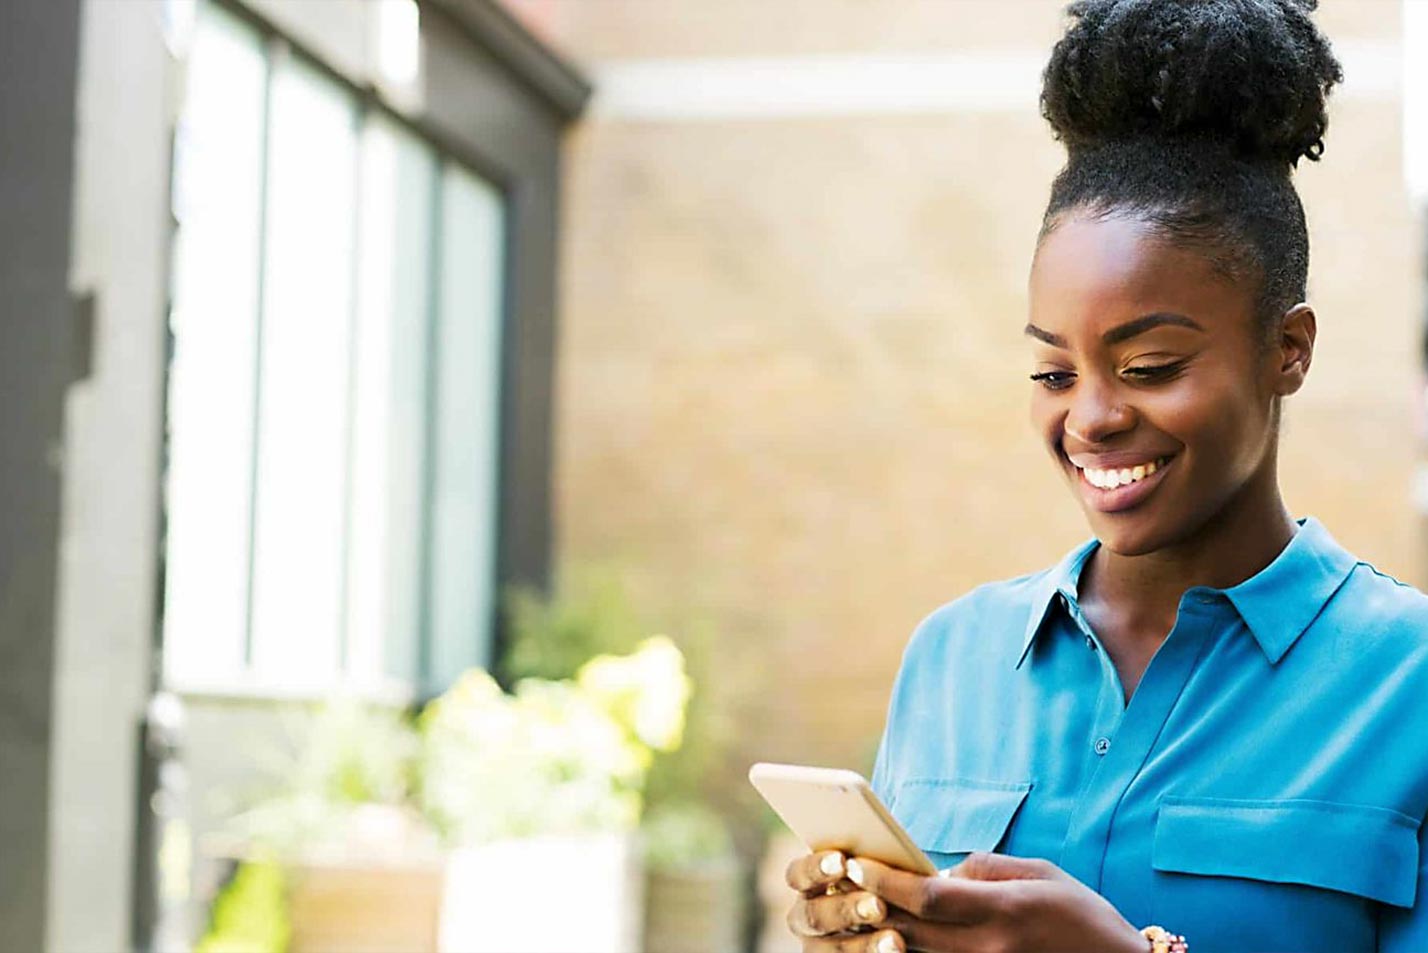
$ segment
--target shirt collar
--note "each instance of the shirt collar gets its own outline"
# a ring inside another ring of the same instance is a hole
[[[1319,521],[1308,518],[1300,521],[1301,529],[1270,565],[1246,581],[1224,591],[1272,664],[1277,663],[1319,615],[1329,600],[1347,579],[1359,560],[1338,544]]]
[[[1094,538],[1067,554],[1058,564],[1040,577],[1035,584],[1030,603],[1030,612],[1023,638],[1022,648],[1015,667],[1020,668],[1053,605],[1062,598],[1068,603],[1076,601],[1077,587],[1081,573],[1088,558],[1100,544]]]
[[[1300,521],[1300,529],[1271,564],[1241,584],[1225,590],[1201,590],[1221,593],[1230,601],[1272,665],[1279,661],[1315,619],[1355,566],[1358,560],[1339,545],[1319,521],[1311,517]],[[1062,598],[1068,605],[1076,602],[1078,581],[1086,562],[1100,543],[1093,539],[1069,553],[1036,582],[1030,602],[1030,611],[1016,668],[1020,668],[1054,604]]]

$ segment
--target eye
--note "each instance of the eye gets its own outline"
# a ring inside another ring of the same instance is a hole
[[[1068,388],[1074,381],[1076,376],[1073,372],[1065,371],[1048,371],[1035,373],[1029,376],[1031,380],[1040,384],[1048,390],[1056,391]]]
[[[1185,367],[1186,361],[1176,361],[1168,363],[1140,365],[1126,368],[1121,374],[1126,377],[1142,382],[1159,382],[1171,379]]]

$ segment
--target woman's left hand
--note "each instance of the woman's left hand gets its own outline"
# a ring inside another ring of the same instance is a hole
[[[890,906],[888,918],[877,926],[898,930],[910,950],[960,953],[1024,951],[1093,951],[1097,953],[1146,953],[1150,943],[1105,899],[1049,861],[977,852],[939,877],[928,877],[899,870],[862,857],[848,862],[846,876],[860,887],[884,899]]]

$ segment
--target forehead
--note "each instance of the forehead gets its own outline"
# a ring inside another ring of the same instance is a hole
[[[1103,329],[1150,312],[1167,311],[1191,316],[1211,330],[1220,326],[1246,328],[1254,307],[1251,289],[1218,271],[1208,257],[1198,251],[1174,245],[1141,221],[1124,217],[1100,218],[1073,215],[1060,222],[1040,243],[1032,265],[1029,286],[1032,323],[1049,331],[1073,334],[1078,326]]]

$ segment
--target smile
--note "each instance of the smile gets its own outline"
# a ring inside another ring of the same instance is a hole
[[[1083,503],[1090,509],[1103,513],[1115,513],[1135,509],[1156,491],[1175,455],[1170,455],[1140,460],[1125,460],[1126,465],[1115,467],[1080,466],[1071,464],[1078,472]]]
[[[1162,457],[1127,467],[1104,469],[1088,468],[1078,468],[1086,482],[1097,488],[1109,490],[1139,482],[1155,474],[1167,462],[1168,458]]]

